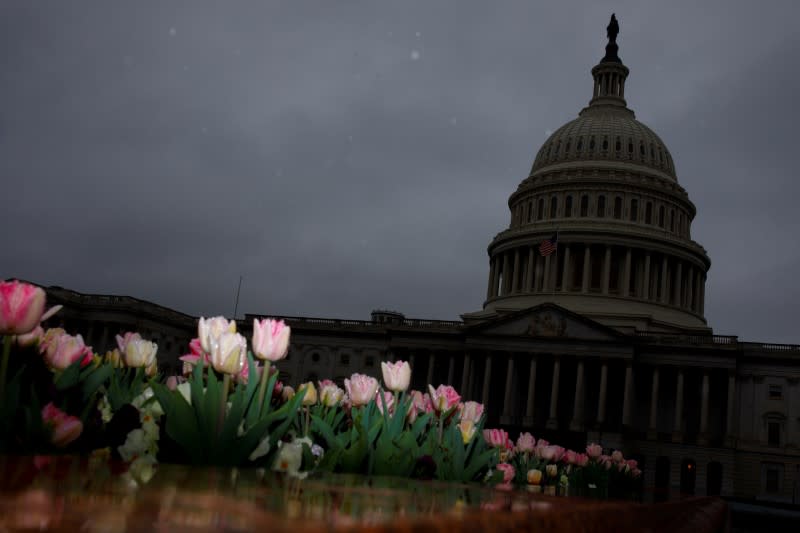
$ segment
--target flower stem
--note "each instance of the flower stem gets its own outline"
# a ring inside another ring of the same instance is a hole
[[[269,374],[271,362],[269,360],[265,360],[263,370],[261,375],[258,398],[258,411],[260,415],[263,408],[263,404],[266,391],[267,382],[269,378]]]
[[[225,419],[227,407],[227,402],[231,379],[229,374],[225,372],[223,379],[220,410],[219,414],[217,432],[218,437],[221,434],[223,423]]]
[[[303,437],[307,437],[309,432],[310,424],[310,406],[305,407],[305,416],[304,433]]]
[[[6,380],[7,371],[13,337],[12,335],[5,335],[3,341],[3,347],[2,362],[0,362],[0,399],[5,405],[4,399]]]

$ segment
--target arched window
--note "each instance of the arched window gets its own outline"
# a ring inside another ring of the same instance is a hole
[[[630,221],[634,222],[638,221],[638,200],[636,199],[632,199],[631,201],[630,214]]]
[[[621,219],[622,217],[622,198],[618,195],[616,198],[615,196],[613,217],[616,219]]]
[[[674,233],[675,229],[675,212],[673,208],[671,211],[670,209],[670,216],[669,220],[670,222],[670,226],[669,231]]]
[[[696,470],[696,462],[692,459],[687,458],[682,460],[681,466],[680,485],[680,493],[688,495],[694,495],[695,490]]]
[[[663,205],[659,207],[659,227],[664,228],[665,222],[665,209]]]
[[[648,201],[646,204],[645,217],[645,223],[648,224],[652,224],[652,202]]]
[[[528,222],[529,224],[532,220],[533,212],[533,202],[531,199],[528,203],[527,223]]]
[[[706,484],[708,496],[718,496],[721,494],[722,480],[722,464],[717,461],[710,461],[707,466],[707,482]]]
[[[587,217],[588,215],[589,198],[588,195],[584,194],[581,198],[580,211],[580,216],[583,217]]]
[[[565,156],[567,156],[569,154],[571,146],[571,138],[568,138],[567,141],[565,149]]]
[[[604,195],[600,195],[598,198],[597,212],[597,216],[603,218],[601,217],[605,217],[605,201],[606,199]]]
[[[602,146],[602,150],[604,151],[608,150],[608,140],[607,136],[604,136]]]
[[[572,209],[573,199],[571,195],[567,195],[565,200],[564,217],[571,217],[572,215]]]
[[[589,152],[592,154],[595,148],[595,137],[593,136],[591,136],[589,142]]]
[[[615,151],[618,153],[622,150],[621,141],[620,137],[616,137],[615,147]]]
[[[576,148],[577,152],[580,153],[583,151],[583,139],[581,138],[579,138]]]
[[[555,195],[551,198],[550,213],[550,218],[556,218],[557,215],[558,199]]]
[[[539,198],[538,202],[537,211],[537,220],[542,220],[544,215],[544,200],[543,198]]]

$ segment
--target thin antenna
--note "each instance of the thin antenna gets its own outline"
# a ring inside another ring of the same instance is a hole
[[[238,307],[240,292],[243,276],[240,275],[240,277],[237,290],[235,302],[235,306],[233,315],[233,319],[235,320],[237,315]]]

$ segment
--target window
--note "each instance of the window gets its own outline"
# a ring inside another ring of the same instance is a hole
[[[630,214],[630,221],[636,222],[638,219],[638,200],[636,199],[632,199],[631,201]]]
[[[583,139],[581,138],[579,138],[576,148],[577,152],[580,153],[582,152],[583,148]]]
[[[365,359],[365,367],[374,367],[374,362],[375,364],[374,357],[372,356],[367,356]]]
[[[340,364],[345,365],[349,365],[350,363],[350,355],[348,354],[341,354],[340,357]]]
[[[620,152],[622,147],[621,146],[621,141],[619,137],[617,137],[616,140],[615,146],[615,150],[616,152]]]
[[[646,205],[645,216],[645,223],[648,224],[652,224],[652,202],[647,201]]]
[[[780,442],[781,424],[777,421],[768,421],[767,426],[768,439],[767,446],[780,447]]]
[[[316,352],[314,352],[311,357],[312,362],[317,363],[319,362],[320,358],[320,354]]]
[[[783,488],[784,466],[782,463],[773,463],[765,462],[761,464],[761,474],[763,491],[767,493],[777,493],[781,492]]]
[[[533,207],[533,203],[531,199],[528,204],[527,221],[529,223],[531,222],[532,218]]]
[[[604,151],[608,150],[608,138],[606,137],[603,138],[602,150]]]
[[[613,215],[615,219],[621,219],[622,217],[622,199],[620,196],[616,196],[618,197],[615,197],[614,206],[614,211]]]
[[[782,385],[769,385],[768,395],[769,393],[769,399],[774,400],[783,400],[782,389]]]
[[[597,216],[601,218],[605,216],[605,196],[601,194],[598,198]]]
[[[550,212],[550,218],[555,218],[557,213],[558,202],[558,198],[554,195],[551,199]]]
[[[567,195],[565,201],[565,209],[564,216],[567,217],[571,217],[572,215],[572,206],[573,200],[571,195]]]
[[[594,151],[595,147],[595,137],[593,136],[591,136],[589,142],[589,149],[590,153]]]
[[[663,205],[659,207],[659,227],[664,228],[665,220],[665,209]]]
[[[766,470],[765,489],[766,492],[774,493],[779,491],[779,473],[778,469],[774,468],[769,468]]]
[[[589,198],[588,195],[584,195],[581,197],[580,212],[580,216],[583,217],[589,216],[588,215]]]
[[[545,199],[541,198],[538,200],[537,215],[537,220],[541,220],[543,219],[544,209],[544,200]]]
[[[675,212],[673,208],[670,212],[670,232],[674,233],[675,229]]]

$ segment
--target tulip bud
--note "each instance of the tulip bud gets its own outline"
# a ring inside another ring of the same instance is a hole
[[[401,392],[407,390],[410,384],[411,370],[409,363],[405,361],[397,361],[393,363],[382,362],[381,365],[383,380],[387,390],[395,392]]]
[[[125,345],[125,363],[129,368],[149,367],[154,363],[157,351],[157,345],[150,341],[144,340],[137,336],[139,338],[132,338]]]
[[[246,340],[240,334],[236,333],[225,332],[213,340],[210,346],[210,355],[211,363],[215,370],[224,374],[229,374],[234,375],[239,373],[243,366],[243,362],[247,351]]]
[[[274,362],[285,358],[288,353],[289,342],[291,329],[281,320],[266,319],[259,321],[254,318],[252,344],[253,353],[257,358]]]
[[[527,480],[528,484],[535,485],[540,485],[542,480],[543,474],[541,470],[536,469],[532,469],[527,472]]]
[[[318,400],[318,396],[316,388],[313,382],[309,381],[300,385],[297,392],[305,391],[305,395],[303,396],[302,405],[306,406],[310,406],[316,404]]]
[[[344,391],[334,383],[324,379],[320,384],[319,394],[321,403],[327,407],[334,407],[340,403],[344,396]]]
[[[284,402],[288,402],[289,401],[294,397],[295,393],[295,391],[293,387],[286,385],[288,386],[284,386],[281,394],[281,398]]]
[[[468,444],[475,434],[476,430],[475,424],[470,420],[461,420],[458,425],[462,435],[462,439],[464,444]]]
[[[548,477],[550,478],[554,478],[557,476],[558,472],[558,465],[554,464],[550,464],[546,465],[546,472]]]
[[[39,325],[44,311],[46,296],[44,290],[33,285],[14,280],[0,282],[0,335],[17,335],[29,333]]]

